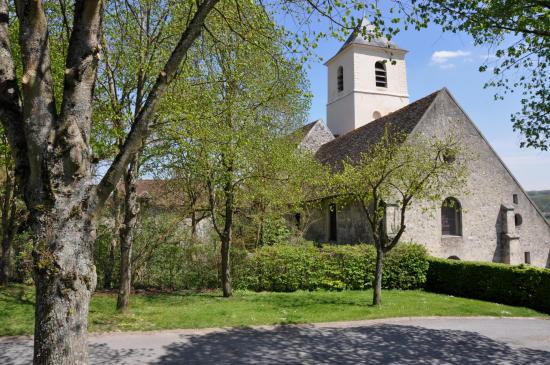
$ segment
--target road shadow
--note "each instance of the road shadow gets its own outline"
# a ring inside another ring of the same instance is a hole
[[[242,328],[196,336],[182,336],[182,341],[165,347],[166,353],[153,363],[165,365],[178,364],[214,364],[218,365],[231,364],[404,364],[528,364],[550,364],[550,352],[525,348],[513,348],[504,343],[496,341],[473,332],[429,329],[413,326],[381,324],[377,325],[348,328],[320,328],[297,326],[281,326],[271,330]]]
[[[153,358],[154,354],[153,349],[147,348],[131,348],[117,349],[113,348],[107,343],[93,343],[89,345],[90,363],[94,365],[104,364],[131,365],[149,363],[158,360]],[[13,340],[4,340],[0,341],[0,365],[32,365],[33,349],[32,340],[22,339],[15,339]]]
[[[238,328],[197,335],[181,335],[166,346],[154,345],[155,341],[135,343],[129,336],[126,344],[122,346],[103,341],[90,344],[90,364],[107,364],[208,365],[264,364],[268,365],[293,364],[397,364],[401,365],[424,364],[472,364],[481,365],[504,364],[550,365],[550,352],[526,348],[516,348],[474,332],[430,329],[414,326],[385,324],[347,328],[316,328],[312,326],[279,326],[273,329]],[[32,341],[25,338],[0,339],[0,365],[32,364]]]

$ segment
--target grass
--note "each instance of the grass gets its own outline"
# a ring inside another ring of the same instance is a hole
[[[383,291],[383,304],[380,308],[369,305],[373,291],[356,291],[330,292],[326,291],[283,293],[253,292],[237,291],[231,299],[222,298],[218,292],[203,293],[155,294],[140,294],[132,296],[129,311],[125,314],[120,314],[115,311],[116,296],[109,294],[98,293],[94,295],[91,304],[89,321],[90,330],[94,332],[152,330],[184,328],[196,328],[322,322],[369,319],[408,316],[516,316],[525,317],[546,315],[530,309],[419,291]],[[33,288],[19,285],[11,285],[0,289],[0,336],[32,334],[34,317],[34,301]]]

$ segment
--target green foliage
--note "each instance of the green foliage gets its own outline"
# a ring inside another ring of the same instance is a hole
[[[218,277],[219,253],[216,245],[209,242],[202,242],[191,239],[188,229],[173,215],[158,213],[152,215],[144,215],[135,229],[132,260],[133,282],[133,288],[153,288],[165,290],[216,288]],[[99,229],[98,238],[95,245],[94,258],[98,275],[98,288],[103,287],[105,275],[109,268],[113,270],[113,279],[114,288],[118,286],[118,276],[120,251],[119,247],[115,247],[115,268],[110,267],[109,253],[112,237],[112,228],[103,224]]]
[[[282,244],[286,242],[289,242],[291,234],[287,223],[285,219],[281,217],[277,218],[270,218],[266,219],[263,225],[262,235],[261,240],[261,244],[273,245],[278,244]]]
[[[424,246],[411,244],[402,244],[396,246],[389,254],[385,256],[384,263],[384,272],[382,278],[382,287],[390,289],[415,289],[423,287],[426,281],[428,268],[429,264],[426,258],[427,252]]]
[[[493,53],[478,69],[482,72],[492,70],[492,78],[484,86],[498,89],[494,99],[502,99],[504,95],[512,93],[521,93],[522,110],[511,116],[514,129],[519,131],[523,134],[522,146],[548,150],[550,138],[550,105],[548,101],[550,97],[550,76],[548,72],[550,61],[550,7],[547,2],[535,0],[512,0],[508,1],[478,0],[423,0],[411,2],[416,12],[415,20],[418,26],[425,27],[430,22],[440,25],[445,32],[465,32],[471,35],[475,45],[488,45]],[[412,10],[409,14],[415,14]]]
[[[234,280],[237,288],[261,291],[276,291],[289,292],[297,290],[311,290],[322,289],[337,290],[364,289],[371,288],[374,277],[374,273],[376,253],[373,245],[325,245],[321,249],[309,244],[305,245],[282,245],[266,246],[259,248],[252,253],[235,269]],[[387,277],[383,284],[385,288],[406,289],[416,289],[422,287],[426,279],[426,272],[428,267],[426,250],[421,245],[404,244],[386,257],[384,272]]]
[[[15,279],[20,282],[27,283],[33,283],[33,256],[32,258],[33,243],[30,231],[25,231],[14,236],[12,243],[13,248],[12,249],[15,253]]]
[[[503,264],[460,261],[430,258],[426,289],[430,291],[477,299],[488,300],[506,304],[529,307],[543,312],[550,313],[550,270],[535,268],[523,265],[515,266]]]

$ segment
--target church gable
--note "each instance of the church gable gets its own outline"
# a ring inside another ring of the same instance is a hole
[[[457,135],[474,156],[468,163],[469,176],[466,194],[456,196],[463,209],[463,235],[459,237],[435,239],[428,246],[437,247],[440,256],[456,255],[462,259],[475,260],[486,260],[491,256],[493,261],[518,264],[530,261],[536,266],[550,266],[550,226],[541,213],[472,121],[447,90],[442,89],[412,132],[411,137],[419,133],[429,137],[442,137],[451,132]],[[410,239],[428,238],[434,236],[434,222],[430,223],[431,219],[425,218],[412,223],[408,229]],[[436,226],[441,233],[440,222],[436,221]],[[454,192],[449,192],[449,196],[455,196]]]
[[[298,147],[315,153],[323,145],[333,140],[334,136],[321,120],[317,120],[304,126],[296,132],[299,133],[301,140]]]

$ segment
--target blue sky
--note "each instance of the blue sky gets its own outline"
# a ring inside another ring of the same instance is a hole
[[[466,34],[443,33],[435,26],[426,30],[402,32],[394,40],[400,47],[410,51],[406,57],[410,100],[414,101],[436,90],[446,86],[475,123],[515,176],[526,190],[537,190],[550,189],[550,152],[519,148],[519,134],[513,131],[510,119],[511,114],[520,110],[519,95],[508,96],[503,102],[493,100],[495,89],[483,89],[483,85],[490,77],[490,73],[479,73],[478,68],[483,61],[493,54],[487,48],[474,47],[472,39]],[[313,97],[309,120],[321,119],[326,120],[327,79],[325,66],[320,62],[311,62],[308,72]],[[322,39],[316,52],[326,61],[340,48],[341,42],[334,39]]]

